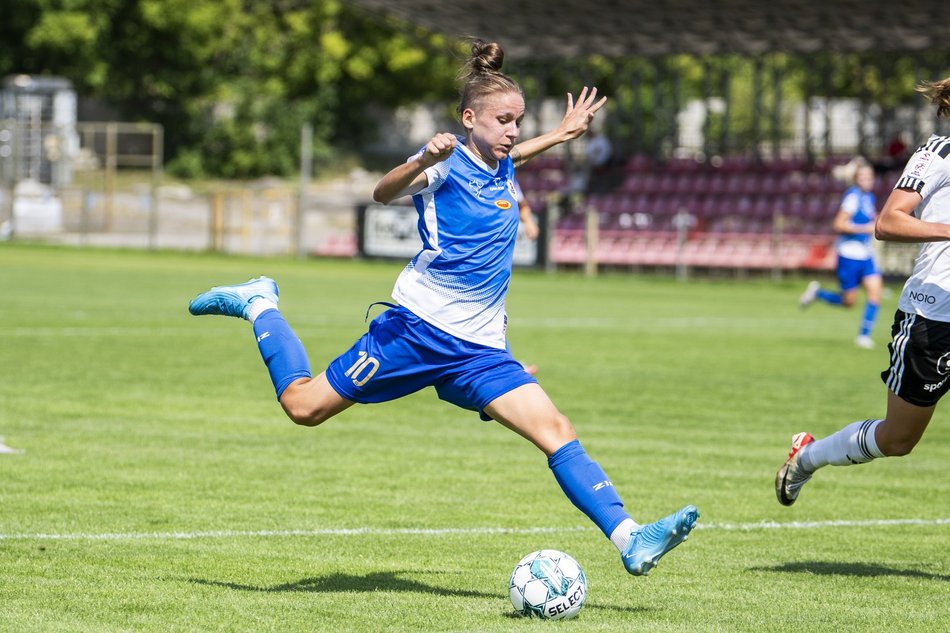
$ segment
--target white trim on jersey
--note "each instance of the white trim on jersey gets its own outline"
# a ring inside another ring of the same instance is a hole
[[[435,199],[433,194],[429,193],[423,195],[425,209],[423,217],[423,222],[427,232],[426,239],[426,245],[417,258],[415,266],[415,273],[420,274],[426,270],[431,262],[437,258],[442,252],[439,243],[438,220],[435,208]]]
[[[441,161],[423,170],[427,177],[427,185],[417,193],[421,194],[428,194],[433,192],[439,188],[445,180],[450,170],[447,161]]]
[[[893,350],[891,358],[891,366],[890,371],[886,385],[894,394],[899,394],[902,382],[903,373],[905,368],[904,361],[905,352],[907,344],[910,339],[911,330],[916,319],[916,314],[910,313],[906,313],[904,319],[901,321],[899,333],[895,336],[892,344]]]
[[[950,137],[945,137],[934,135],[932,135],[925,147],[929,150],[944,158],[950,155]]]

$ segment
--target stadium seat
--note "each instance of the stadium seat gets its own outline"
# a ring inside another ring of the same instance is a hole
[[[644,175],[639,173],[631,173],[626,176],[622,182],[620,189],[625,193],[633,195],[639,194],[647,192]]]
[[[653,189],[656,193],[667,194],[675,193],[678,189],[678,178],[674,175],[669,173],[665,173],[655,178],[652,182]]]
[[[624,166],[623,171],[627,173],[644,172],[652,171],[654,167],[654,163],[652,159],[645,155],[641,154],[637,154],[630,157]]]
[[[558,228],[552,236],[550,257],[555,263],[574,264],[583,263],[586,259],[586,238],[583,229],[570,229]]]
[[[600,235],[598,258],[604,264],[623,265],[669,266],[676,264],[677,213],[687,212],[693,219],[684,252],[687,265],[700,267],[765,269],[776,265],[791,269],[805,265],[820,270],[828,264],[822,245],[832,239],[831,223],[844,186],[830,177],[827,164],[810,165],[802,158],[792,157],[761,163],[750,157],[723,157],[717,166],[686,158],[675,158],[659,164],[640,154],[628,160],[621,170],[622,178],[610,189],[590,195],[583,202],[597,210]],[[552,257],[555,262],[582,263],[586,257],[585,214],[575,213],[562,217],[555,232]],[[558,182],[546,169],[534,169],[541,189],[548,187],[551,180]],[[781,233],[783,249],[773,253],[774,231]],[[885,178],[877,186],[883,191]],[[896,171],[890,181],[900,174]]]
[[[720,173],[711,174],[707,182],[706,193],[709,194],[721,194],[726,193],[727,179],[727,175]]]
[[[709,190],[710,178],[710,174],[699,172],[694,173],[683,174],[681,178],[679,188],[681,192],[702,195],[706,194]]]

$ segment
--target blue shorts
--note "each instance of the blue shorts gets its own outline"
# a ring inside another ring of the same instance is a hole
[[[881,274],[873,257],[865,260],[857,260],[844,257],[838,255],[837,274],[841,291],[848,291],[856,288],[861,285],[862,280],[867,277]]]
[[[326,376],[331,386],[344,398],[359,403],[377,403],[393,400],[433,385],[439,398],[465,409],[478,411],[484,420],[492,419],[484,413],[484,407],[498,397],[520,386],[537,382],[509,352],[461,340],[434,327],[405,308],[397,306],[386,311],[371,322],[367,333],[346,352],[331,362],[326,371]]]

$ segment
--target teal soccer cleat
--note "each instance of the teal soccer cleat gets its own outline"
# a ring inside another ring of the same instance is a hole
[[[241,284],[228,286],[216,286],[198,296],[189,303],[189,312],[193,315],[219,315],[236,317],[246,319],[248,306],[255,300],[259,298],[264,298],[276,304],[278,300],[278,286],[272,279],[263,276]]]
[[[700,514],[695,506],[689,505],[671,515],[632,531],[630,542],[622,553],[622,562],[629,573],[635,575],[646,575],[658,562],[662,556],[687,539],[690,532],[695,526]]]

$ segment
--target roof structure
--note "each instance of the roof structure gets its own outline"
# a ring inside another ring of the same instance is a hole
[[[614,59],[633,56],[658,56],[683,53],[696,55],[734,53],[753,54],[781,51],[804,54],[826,51],[855,52],[883,51],[912,52],[945,48],[950,15],[950,0],[904,0],[900,2],[865,0],[600,0],[519,0],[515,2],[483,3],[452,0],[352,0],[371,14],[393,17],[451,37],[474,36],[503,44],[507,58],[521,62],[574,58],[595,54]]]

